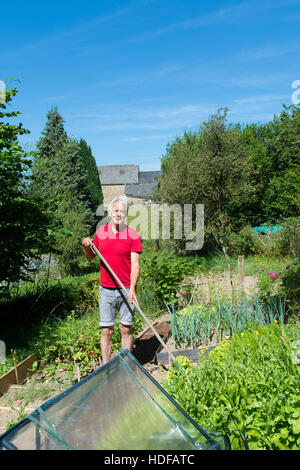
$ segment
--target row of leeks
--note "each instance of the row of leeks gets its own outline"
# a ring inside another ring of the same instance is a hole
[[[214,334],[216,343],[227,336],[230,336],[237,331],[241,331],[249,326],[270,324],[276,322],[283,324],[287,312],[287,308],[285,299],[277,298],[270,299],[268,303],[262,303],[256,294],[251,300],[245,296],[237,306],[224,299],[216,298],[213,304],[209,305],[189,305],[184,308],[179,308],[173,303],[167,306],[170,317],[170,323],[172,335],[177,348],[185,348],[187,347],[196,348],[201,345],[208,346]]]

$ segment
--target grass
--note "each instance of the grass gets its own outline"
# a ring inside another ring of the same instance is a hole
[[[289,263],[293,262],[293,259],[289,256],[284,256],[266,252],[259,251],[250,255],[244,255],[244,276],[256,276],[261,269],[265,268],[266,270],[271,269],[279,271],[283,270]],[[226,258],[222,254],[218,254],[207,257],[205,257],[201,266],[201,272],[206,274],[210,272],[217,274],[222,274],[226,271],[228,271],[228,265],[230,265],[236,273],[238,270],[238,256],[233,256]]]

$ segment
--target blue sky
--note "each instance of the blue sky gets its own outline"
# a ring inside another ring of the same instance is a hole
[[[91,147],[98,165],[117,164],[139,164],[141,170],[157,170],[167,145],[187,130],[195,130],[221,107],[229,107],[229,121],[242,123],[269,121],[282,110],[282,104],[292,105],[292,83],[300,78],[299,58],[300,54],[300,0],[204,1],[196,0],[102,0],[85,2],[74,0],[67,2],[54,0],[50,2],[4,2],[1,6],[0,81],[18,77],[22,81],[16,84],[20,92],[11,105],[22,112],[19,120],[32,132],[20,140],[26,149],[33,149],[45,125],[47,113],[55,104],[65,120],[65,128],[69,136],[84,138]]]

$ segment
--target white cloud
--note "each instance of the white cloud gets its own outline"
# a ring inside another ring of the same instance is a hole
[[[163,134],[159,135],[144,135],[132,137],[129,137],[121,139],[122,141],[127,142],[141,142],[147,140],[165,140],[170,138],[170,134]]]
[[[297,53],[300,49],[300,45],[299,40],[295,41],[291,41],[284,44],[276,44],[274,43],[264,44],[256,48],[245,50],[240,52],[236,57],[244,61],[255,60],[260,60],[269,59],[283,55],[289,54],[293,54]]]
[[[268,102],[271,103],[275,101],[285,101],[286,99],[290,99],[290,95],[281,95],[271,94],[269,95],[264,95],[252,96],[244,98],[234,100],[234,102],[238,104],[253,103],[264,103]]]
[[[181,129],[199,126],[202,121],[207,119],[208,115],[214,113],[217,109],[215,105],[187,104],[188,105],[180,105],[172,107],[160,107],[148,109],[125,106],[112,108],[101,113],[86,113],[82,114],[78,113],[75,117],[82,120],[91,118],[95,121],[91,124],[97,131],[114,131],[118,130],[122,131],[136,129],[158,130],[167,129]],[[139,137],[139,139],[158,139],[162,136],[156,135],[151,137]]]

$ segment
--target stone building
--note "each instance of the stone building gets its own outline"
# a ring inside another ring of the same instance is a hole
[[[126,196],[129,202],[137,203],[142,202],[151,201],[153,193],[158,183],[162,171],[139,171],[139,165],[106,165],[104,166],[98,166],[99,176],[103,194],[103,205],[106,206],[114,196]]]

